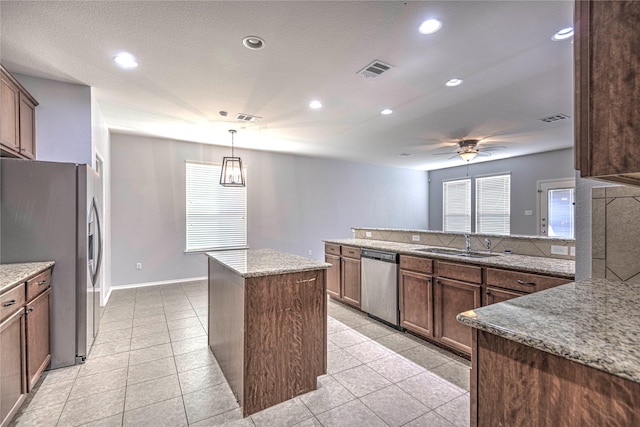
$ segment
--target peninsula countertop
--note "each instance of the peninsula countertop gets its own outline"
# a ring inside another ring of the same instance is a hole
[[[239,249],[222,251],[207,252],[206,255],[232,270],[242,277],[253,277],[283,274],[330,268],[331,264],[287,253],[281,252],[271,249]]]
[[[428,253],[419,250],[434,246],[355,238],[345,239],[325,239],[323,242],[364,248],[384,250],[408,255],[450,260],[479,265],[545,274],[573,279],[575,275],[575,261],[571,260],[532,256],[496,253],[495,256],[483,258],[465,258],[455,255]]]
[[[0,264],[0,294],[5,292],[26,281],[49,268],[56,263],[53,261],[45,261],[41,262],[18,263],[4,264]]]
[[[461,323],[505,338],[600,370],[632,381],[640,383],[640,292],[640,286],[618,281],[599,279],[589,279],[567,284],[511,300],[461,313],[457,318]]]

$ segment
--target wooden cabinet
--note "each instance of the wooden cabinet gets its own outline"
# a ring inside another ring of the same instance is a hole
[[[0,149],[2,156],[16,157],[34,159],[36,154],[35,109],[38,103],[26,90],[4,67],[0,65]]]
[[[430,259],[400,255],[400,262],[399,302],[400,310],[400,326],[406,329],[428,338],[433,338],[433,322],[434,318],[433,309],[433,261]]]
[[[24,400],[26,395],[34,386],[48,365],[51,358],[50,332],[51,294],[50,282],[51,278],[51,268],[3,293],[0,298],[0,426],[4,427],[8,425]]]
[[[327,277],[327,293],[333,297],[351,305],[359,308],[361,299],[361,280],[360,249],[349,246],[342,246],[334,244],[325,244],[325,261],[332,264],[332,268],[328,270]]]
[[[571,282],[572,279],[553,277],[530,273],[492,268],[486,268],[486,290],[483,305],[487,305],[503,301],[564,284]]]
[[[637,131],[640,126],[640,109],[637,104],[640,97],[640,34],[638,27],[640,20],[640,2],[636,0],[618,1],[593,1],[577,0],[575,4],[575,38],[574,42],[575,64],[575,160],[582,177],[593,177],[627,184],[640,185],[640,145]]]

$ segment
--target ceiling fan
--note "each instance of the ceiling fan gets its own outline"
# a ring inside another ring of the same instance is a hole
[[[449,159],[461,158],[468,162],[479,156],[484,157],[491,156],[490,150],[491,151],[507,148],[503,146],[489,146],[477,147],[481,140],[475,139],[464,139],[457,142],[458,147],[453,156],[449,157]],[[436,153],[432,155],[447,155],[451,152],[445,153]]]

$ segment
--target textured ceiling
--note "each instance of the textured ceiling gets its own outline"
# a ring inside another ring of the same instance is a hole
[[[1,62],[13,72],[92,86],[107,124],[113,131],[229,145],[228,129],[238,128],[235,143],[239,147],[425,169],[446,167],[465,163],[438,153],[455,150],[455,141],[462,138],[486,139],[480,143],[507,146],[481,161],[569,147],[573,144],[572,119],[546,124],[538,119],[560,113],[573,116],[572,41],[553,42],[550,35],[572,23],[573,1],[459,1],[427,2],[379,1],[280,1],[276,2],[158,1],[92,1],[72,2],[2,1],[1,6]],[[356,73],[376,58],[395,67],[373,80]],[[127,71],[117,68],[111,58],[122,49],[135,54],[139,68]],[[420,23],[433,16],[443,21],[443,29],[434,35],[421,35],[417,30]],[[253,51],[244,47],[241,40],[247,35],[261,36],[267,43],[263,50]],[[233,119],[238,112],[264,117],[259,123],[241,123]],[[451,77],[465,79],[461,86],[450,88],[443,85]],[[324,106],[320,111],[307,108],[312,98],[321,100]],[[394,109],[392,116],[380,115],[382,108]],[[221,109],[230,112],[226,118],[219,115]]]

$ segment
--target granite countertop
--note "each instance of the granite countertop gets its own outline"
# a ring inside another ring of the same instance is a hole
[[[599,279],[589,279],[563,285],[511,300],[461,313],[457,318],[459,322],[502,337],[600,370],[636,382],[640,382],[640,310],[640,286],[618,281]]]
[[[282,274],[330,268],[331,264],[310,259],[292,254],[280,252],[272,249],[239,249],[225,251],[207,252],[206,255],[234,271],[242,277],[252,277]]]
[[[520,239],[531,240],[558,241],[565,241],[568,239],[564,237],[534,236],[528,235],[509,234],[509,235],[485,233],[470,233],[435,230],[413,229],[391,228],[354,227],[351,229],[358,230],[385,231],[394,232],[416,233],[427,234],[451,234],[463,236],[463,235],[468,234],[472,236],[493,237],[497,238]]]
[[[575,276],[575,261],[570,260],[542,257],[538,257],[512,254],[508,255],[496,253],[496,256],[483,258],[470,258],[453,255],[430,253],[426,253],[416,249],[424,249],[431,246],[404,243],[363,239],[347,238],[349,239],[327,239],[323,242],[357,247],[384,250],[402,254],[455,261],[479,265],[538,273],[573,279]]]
[[[22,283],[54,265],[55,261],[45,261],[43,262],[17,263],[7,264],[0,264],[0,294],[5,292]]]

